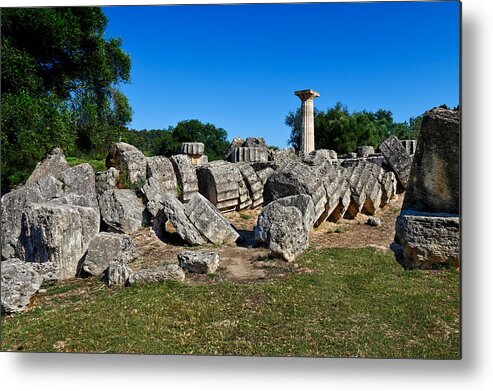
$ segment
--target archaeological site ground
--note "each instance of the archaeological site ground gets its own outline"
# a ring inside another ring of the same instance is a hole
[[[252,16],[242,31],[241,7],[203,8],[211,22],[197,8],[167,7],[133,9],[51,8],[2,10],[2,62],[1,351],[15,352],[130,353],[139,354],[461,359],[460,283],[461,279],[460,233],[461,223],[461,109],[454,94],[445,95],[450,106],[431,94],[438,90],[431,76],[416,91],[395,76],[408,63],[403,80],[416,70],[433,70],[433,56],[413,55],[419,65],[408,59],[408,48],[376,47],[362,38],[379,30],[377,22],[357,33],[358,45],[346,50],[318,31],[328,49],[306,51],[308,58],[288,57],[262,70],[282,54],[268,55],[281,47],[275,24],[285,20],[268,16],[270,11],[297,20],[299,12],[322,13],[336,25],[335,12],[344,6],[295,5],[283,8],[268,5],[263,18],[273,21],[272,37],[255,35],[265,26]],[[244,110],[236,128],[227,130],[195,119],[178,121],[175,127],[129,129],[133,109],[118,84],[130,81],[130,60],[121,40],[107,38],[108,15],[125,26],[130,10],[133,30],[127,29],[137,70],[131,80],[139,88],[150,85],[160,92],[151,99],[149,89],[131,102],[140,117],[151,117],[153,100],[164,97],[166,104],[159,103],[157,118],[199,112],[225,122],[236,116],[238,105]],[[288,141],[270,142],[278,136],[266,125],[256,132],[245,125],[257,115],[263,125],[272,115],[292,133]],[[419,52],[432,46],[440,64],[435,79],[445,73],[441,28],[440,45],[428,45],[428,35],[408,44]],[[230,23],[233,38],[221,33],[227,49],[215,54],[212,39],[199,40]],[[342,95],[364,99],[353,113],[335,99]],[[374,109],[383,102],[415,117],[399,122],[390,110]],[[144,23],[137,15],[150,10],[160,14],[160,21]],[[334,91],[303,83],[317,79],[321,85],[333,74]],[[166,31],[161,35],[138,36],[149,25]],[[415,6],[424,19],[435,6],[442,16],[440,5]],[[326,93],[335,102],[325,111],[316,108]],[[191,23],[171,30],[175,13]],[[225,79],[204,85],[200,72]],[[200,102],[179,101],[195,91],[201,94]],[[185,38],[202,21],[206,26],[188,42]],[[366,26],[367,17],[349,8],[359,18],[357,25]],[[296,36],[287,48],[294,53],[300,48]],[[389,52],[372,74],[367,68]],[[281,119],[277,111],[290,109],[290,104],[296,109]],[[401,49],[406,60],[398,64],[395,56]],[[398,26],[403,10],[395,8]],[[147,44],[158,41],[163,45],[148,49]],[[343,87],[336,91],[338,78],[344,78]],[[165,89],[163,80],[177,85]],[[281,85],[268,84],[279,76]],[[256,102],[244,93],[254,91]],[[339,68],[326,71],[335,61]],[[303,38],[303,49],[312,42]],[[452,54],[459,51],[452,41]]]
[[[377,153],[370,147],[360,147],[356,153],[338,157],[335,151],[268,150],[261,138],[233,141],[222,160],[208,163],[201,143],[184,143],[181,155],[147,157],[130,144],[115,143],[106,158],[107,171],[95,172],[88,163],[69,167],[61,150],[55,149],[40,162],[25,185],[2,197],[2,310],[9,315],[3,319],[3,349],[29,351],[149,353],[158,354],[226,354],[299,356],[459,358],[459,205],[458,168],[459,112],[437,108],[425,114],[419,141],[400,141],[394,136],[382,142]]]

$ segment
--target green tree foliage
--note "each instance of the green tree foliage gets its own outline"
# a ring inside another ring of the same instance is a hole
[[[121,48],[121,40],[103,38],[108,20],[100,8],[73,7],[69,8],[5,8],[1,10],[2,32],[2,72],[1,76],[2,90],[2,110],[1,115],[2,137],[2,193],[10,187],[26,179],[36,164],[51,147],[59,146],[71,154],[92,154],[104,151],[110,143],[117,139],[131,118],[131,110],[126,98],[116,87],[118,83],[130,80],[130,58]]]
[[[125,133],[122,140],[135,146],[149,156],[158,155],[170,156],[181,152],[181,144],[184,142],[200,142],[204,143],[205,149],[205,153],[208,157],[210,161],[215,160],[222,159],[223,155],[229,144],[227,140],[227,132],[221,128],[217,128],[213,125],[209,123],[204,124],[197,119],[180,121],[175,127],[159,130],[130,130]]]
[[[409,124],[405,122],[400,123],[394,122],[391,111],[381,109],[375,112],[364,111],[349,113],[347,107],[338,102],[335,106],[324,112],[314,108],[315,144],[315,149],[332,149],[340,153],[353,152],[357,146],[368,145],[376,147],[386,138],[393,134],[402,139],[415,139],[418,135],[422,117],[411,118]],[[290,112],[285,119],[285,124],[291,128],[291,133],[288,143],[298,150],[301,130],[301,110],[299,109],[295,112]]]

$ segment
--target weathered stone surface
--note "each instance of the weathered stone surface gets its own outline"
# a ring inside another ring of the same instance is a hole
[[[169,194],[174,196],[178,196],[177,184],[177,180],[172,163],[169,159],[163,156],[157,156],[153,157],[147,158],[148,175],[148,179],[141,190],[148,201],[153,201],[151,200],[159,201],[162,194]]]
[[[212,203],[199,193],[196,192],[185,207],[185,213],[190,220],[202,235],[212,243],[216,244],[229,243],[233,243],[239,238],[239,234],[232,225],[218,210]]]
[[[440,265],[445,265],[458,267],[460,263],[459,254],[459,240],[460,220],[459,216],[445,214],[409,211],[403,210],[396,220],[396,231],[395,242],[391,247],[394,252],[399,263],[408,268],[420,268],[424,269],[433,268]]]
[[[47,203],[29,205],[23,212],[18,252],[21,260],[29,262],[54,262],[58,267],[61,279],[75,277],[79,262],[86,251],[92,238],[99,232],[99,217],[95,210],[91,208],[69,205],[56,205]]]
[[[282,168],[289,163],[298,160],[295,149],[293,148],[286,148],[288,149],[284,149],[273,151],[271,153],[271,157],[273,161],[274,164],[272,166],[273,169],[280,169]]]
[[[145,208],[142,202],[137,196],[133,190],[127,189],[115,189],[106,192],[98,197],[102,220],[113,230],[117,232],[126,233],[134,232],[138,230],[148,221],[145,212]]]
[[[118,169],[125,179],[127,181],[132,184],[139,184],[145,181],[147,176],[147,163],[146,158],[142,152],[135,147],[129,144],[121,142],[117,142],[110,147],[106,160],[106,168],[114,167]]]
[[[167,220],[168,220],[172,223],[180,237],[188,243],[194,245],[198,245],[207,243],[207,241],[191,221],[186,214],[184,205],[176,198],[168,194],[163,194],[161,201],[161,207],[157,209],[160,211],[156,215],[154,230],[159,234]]]
[[[236,147],[229,156],[229,161],[234,162],[267,162],[269,158],[269,154],[267,148],[263,147]]]
[[[39,180],[49,175],[50,175],[56,178],[63,170],[70,168],[69,164],[67,162],[64,154],[61,148],[55,148],[45,155],[43,160],[39,162],[30,176],[26,182],[26,186],[30,186],[35,184]]]
[[[111,167],[107,170],[102,172],[97,172],[95,175],[95,186],[96,194],[99,195],[106,191],[115,189],[117,185],[120,172],[115,167]]]
[[[293,206],[297,208],[301,212],[302,216],[303,223],[305,227],[307,232],[310,232],[316,222],[314,205],[313,201],[311,197],[307,195],[302,194],[300,195],[290,196],[278,199],[279,200],[274,201],[283,206]]]
[[[397,137],[391,136],[380,144],[379,148],[387,162],[394,172],[399,182],[403,189],[407,188],[408,181],[412,163],[413,160],[400,141]]]
[[[460,214],[460,135],[459,112],[440,108],[425,113],[422,124],[417,148],[403,205],[403,209],[409,209],[418,211],[437,212],[456,214]]]
[[[260,180],[262,184],[262,193],[263,191],[263,186],[264,186],[266,182],[275,171],[273,168],[267,167],[265,168],[260,170],[256,172],[256,173]]]
[[[185,281],[185,274],[182,268],[175,264],[168,264],[170,265],[161,266],[148,269],[139,270],[131,274],[128,279],[128,285],[151,283],[166,281]]]
[[[34,271],[41,275],[43,279],[42,285],[48,285],[53,284],[60,280],[60,272],[58,264],[54,262],[46,262],[42,263],[29,263]]]
[[[348,175],[347,171],[344,167],[338,166],[324,181],[324,185],[326,193],[327,202],[325,206],[325,213],[330,221],[336,221],[342,218],[349,204],[351,192],[349,182],[347,176]]]
[[[46,198],[41,194],[38,188],[25,186],[12,191],[4,195],[1,199],[1,207],[2,251],[2,259],[8,259],[16,256],[16,249],[21,229],[22,212],[30,203],[44,202]]]
[[[235,137],[230,144],[226,150],[224,154],[224,160],[229,161],[233,152],[236,148],[244,146],[245,140],[239,137]]]
[[[215,161],[197,168],[197,174],[200,193],[206,197],[209,201],[221,211],[228,211],[235,210],[239,203],[240,191],[239,182],[243,180],[237,165],[224,161]]]
[[[244,180],[240,179],[239,183],[238,181],[239,195],[238,202],[236,210],[240,211],[248,208],[252,206],[252,201],[250,197],[249,191]]]
[[[314,203],[315,215],[317,221],[316,226],[320,223],[320,219],[323,215],[325,211],[325,206],[327,202],[326,194],[321,176],[317,174],[317,170],[314,167],[306,165],[300,162],[295,161],[287,164],[284,168],[277,171],[269,177],[264,186],[263,197],[265,206],[277,199],[293,195],[305,194],[311,196]]]
[[[396,193],[397,189],[397,180],[393,172],[388,171],[384,173],[382,180],[382,190],[381,207],[389,203]]]
[[[263,183],[255,171],[250,164],[246,163],[238,163],[237,166],[245,183],[249,193],[249,196],[252,201],[251,208],[255,208],[263,203]],[[269,169],[270,170],[273,172],[273,170]]]
[[[69,201],[67,202],[76,205],[98,209],[98,206],[95,183],[95,174],[93,169],[88,163],[84,163],[68,169],[61,172],[58,178],[63,184],[64,195]],[[72,195],[75,197],[70,197]]]
[[[303,163],[313,166],[319,165],[326,162],[332,163],[330,162],[337,160],[337,154],[334,150],[321,149],[317,149],[319,150],[314,150],[308,154],[303,156]]]
[[[242,146],[245,147],[255,147],[266,148],[266,143],[264,138],[260,137],[248,137]]]
[[[160,190],[161,191],[169,194],[176,195],[177,187],[177,180],[175,172],[172,164],[170,160],[163,156],[146,157],[147,161],[147,175],[149,179],[153,178],[156,182]]]
[[[117,261],[123,263],[130,263],[138,257],[138,252],[131,239],[128,235],[105,232],[100,232],[92,239],[90,243],[82,265],[82,270],[87,273],[94,276],[102,275],[103,273],[108,267],[111,261]]]
[[[367,157],[370,155],[374,154],[375,152],[374,148],[371,146],[358,146],[356,152],[358,157]]]
[[[110,261],[105,273],[105,280],[108,285],[115,285],[122,286],[126,285],[130,277],[133,273],[133,270],[126,263],[118,261]]]
[[[195,273],[204,274],[215,273],[219,265],[219,255],[214,252],[192,251],[183,251],[177,254],[180,267],[190,272]]]
[[[186,142],[182,143],[182,150],[181,150],[183,154],[192,155],[203,155],[204,153],[204,144],[199,142]]]
[[[279,255],[289,262],[291,262],[308,247],[309,242],[307,230],[304,223],[302,214],[298,208],[294,206],[283,206],[278,200],[270,203],[263,209],[258,218],[255,230],[255,237],[257,242],[265,245],[274,253]]]
[[[173,155],[170,159],[174,168],[177,179],[179,198],[184,203],[188,202],[193,195],[198,192],[199,188],[198,181],[195,168],[193,165],[190,157],[186,155]]]
[[[26,307],[29,303],[31,298],[39,289],[43,281],[43,277],[33,269],[30,263],[22,261],[16,258],[12,258],[1,263],[1,313],[18,313],[23,312]]]

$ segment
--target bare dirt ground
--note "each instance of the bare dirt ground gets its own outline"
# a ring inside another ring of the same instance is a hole
[[[135,270],[172,263],[177,263],[177,254],[186,249],[218,252],[220,259],[220,266],[218,270],[213,276],[195,275],[190,274],[186,279],[191,283],[207,283],[227,280],[232,281],[251,282],[274,278],[282,278],[290,274],[309,271],[301,268],[295,263],[289,263],[271,257],[268,249],[255,246],[254,233],[254,227],[261,208],[256,209],[230,213],[226,215],[244,239],[234,245],[222,246],[207,245],[203,246],[187,246],[176,233],[170,224],[167,228],[167,232],[162,239],[158,238],[151,228],[145,228],[131,235],[134,242],[139,251],[140,257],[130,266]],[[346,248],[357,248],[371,246],[387,251],[394,238],[395,226],[395,220],[400,211],[403,196],[401,195],[384,208],[377,211],[375,216],[381,220],[381,226],[373,227],[366,224],[368,216],[361,214],[354,220],[343,219],[336,223],[326,221],[310,233],[310,245],[325,248],[341,247]]]

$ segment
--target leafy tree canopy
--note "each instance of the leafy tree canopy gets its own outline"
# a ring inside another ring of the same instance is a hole
[[[108,19],[100,8],[73,7],[69,8],[5,8],[1,10],[2,30],[2,72],[1,76],[2,90],[2,192],[14,184],[25,180],[36,164],[51,147],[60,146],[72,154],[103,152],[111,142],[116,140],[131,118],[131,110],[126,98],[116,87],[118,83],[130,81],[130,58],[121,48],[122,41],[113,38],[105,39],[104,34]]]
[[[170,127],[160,130],[130,130],[125,133],[123,140],[135,146],[143,151],[146,155],[159,155],[170,156],[181,152],[181,144],[184,142],[200,142],[204,143],[205,149],[205,153],[208,157],[210,161],[215,160],[222,159],[224,152],[230,143],[227,140],[227,133],[224,129],[216,127],[209,123],[205,124],[196,119],[180,121],[175,127]]]
[[[386,138],[393,134],[402,139],[415,139],[418,135],[422,117],[410,118],[409,123],[405,122],[400,123],[394,122],[391,111],[381,109],[375,112],[363,111],[350,113],[342,103],[338,102],[335,106],[324,112],[314,108],[315,144],[315,149],[332,149],[340,153],[353,152],[357,146],[368,145],[376,147]],[[285,124],[291,128],[291,133],[288,143],[298,150],[300,146],[299,142],[301,131],[301,110],[299,109],[295,112],[290,112],[285,119]]]

